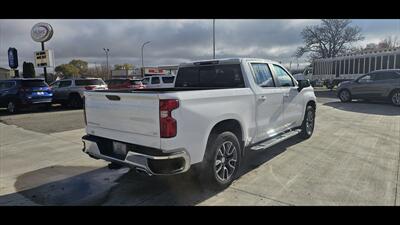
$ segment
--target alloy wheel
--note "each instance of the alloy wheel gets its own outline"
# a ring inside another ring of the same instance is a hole
[[[306,123],[306,131],[308,135],[311,135],[312,131],[313,133],[314,123],[314,112],[310,110],[310,111],[307,112]]]
[[[399,106],[400,104],[400,91],[397,92],[393,94],[391,99],[393,104],[397,106]]]
[[[236,169],[238,157],[237,149],[231,141],[226,141],[222,143],[222,145],[218,148],[217,153],[215,158],[214,169],[215,175],[217,179],[221,182],[225,183],[229,181],[234,173]]]

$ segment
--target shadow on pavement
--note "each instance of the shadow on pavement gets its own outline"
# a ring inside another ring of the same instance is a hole
[[[202,202],[219,193],[220,192],[207,189],[205,184],[200,183],[194,173],[190,171],[186,173],[173,176],[163,176],[149,177],[138,174],[133,170],[127,168],[123,168],[118,170],[110,170],[106,167],[100,168],[96,168],[80,166],[51,166],[23,174],[18,177],[14,185],[17,192],[8,195],[0,196],[0,205],[18,205],[22,202],[29,205],[33,204],[42,205],[195,205]],[[284,142],[265,150],[257,151],[259,152],[248,151],[246,156],[243,161],[242,168],[238,176],[242,176],[254,169],[267,162],[283,152],[289,147],[300,142],[301,139],[294,137]]]
[[[390,104],[391,103],[377,102],[355,101],[353,101],[348,103],[336,102],[328,102],[323,104],[323,105],[335,108],[341,110],[360,113],[379,115],[392,116],[399,116],[400,114],[400,108]]]
[[[0,116],[10,116],[14,115],[31,114],[49,112],[58,112],[63,111],[80,110],[78,109],[74,109],[66,107],[64,107],[58,104],[54,104],[49,110],[44,110],[39,107],[35,107],[23,109],[17,113],[15,114],[10,114],[8,113],[6,108],[0,108]]]

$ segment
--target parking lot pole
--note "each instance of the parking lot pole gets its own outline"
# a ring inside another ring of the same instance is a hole
[[[213,19],[213,59],[215,59],[215,19]]]
[[[44,73],[45,82],[47,83],[48,79],[47,78],[47,68],[45,67],[43,67]],[[44,48],[44,42],[41,42],[41,47],[42,51],[46,50]]]

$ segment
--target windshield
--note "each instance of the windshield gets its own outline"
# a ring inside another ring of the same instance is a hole
[[[78,86],[95,85],[104,85],[104,82],[102,80],[98,79],[86,79],[84,80],[75,80],[75,85]]]

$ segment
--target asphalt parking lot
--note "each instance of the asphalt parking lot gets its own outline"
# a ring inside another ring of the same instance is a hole
[[[92,159],[82,152],[81,137],[84,133],[83,111],[55,108],[48,112],[27,111],[16,115],[8,115],[0,108],[0,205],[395,205],[400,206],[400,108],[384,103],[369,103],[363,102],[341,103],[335,96],[335,92],[319,89],[315,92],[318,98],[316,123],[313,137],[305,141],[295,137],[266,150],[248,153],[239,177],[228,189],[221,192],[209,191],[193,179],[191,173],[176,176],[146,177],[124,168],[116,170],[108,170],[106,162]]]

